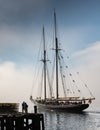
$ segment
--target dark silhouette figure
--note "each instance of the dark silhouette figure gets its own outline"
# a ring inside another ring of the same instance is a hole
[[[23,102],[22,105],[22,113],[28,113],[28,106],[26,102]]]

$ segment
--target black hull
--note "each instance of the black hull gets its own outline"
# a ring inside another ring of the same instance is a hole
[[[48,104],[50,105],[46,104],[37,103],[35,104],[39,107],[37,108],[44,109],[55,110],[60,111],[73,112],[81,112],[89,107],[89,104],[76,104],[62,105],[54,105],[50,104],[52,105]]]

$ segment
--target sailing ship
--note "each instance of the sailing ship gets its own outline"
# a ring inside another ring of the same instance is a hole
[[[93,101],[91,100],[95,100],[94,96],[92,94],[89,89],[90,95],[88,98],[77,96],[75,96],[75,92],[69,89],[72,89],[66,85],[65,75],[63,73],[64,71],[62,70],[61,59],[63,60],[63,56],[61,55],[60,57],[60,54],[61,50],[59,46],[59,42],[57,34],[56,15],[55,10],[54,13],[54,40],[55,46],[53,50],[55,51],[55,71],[53,69],[53,72],[55,72],[55,76],[54,75],[50,76],[53,78],[55,77],[55,83],[54,82],[55,89],[54,89],[56,92],[55,97],[53,94],[53,82],[52,84],[48,83],[50,86],[50,93],[48,98],[47,91],[48,91],[47,86],[47,77],[48,73],[47,68],[47,61],[50,61],[47,58],[47,53],[45,41],[45,35],[44,26],[43,29],[43,53],[42,60],[41,60],[43,64],[43,72],[42,76],[43,82],[43,91],[44,89],[43,97],[38,96],[40,97],[33,98],[31,94],[30,99],[35,105],[36,105],[40,108],[46,109],[57,110],[62,110],[74,112],[80,112],[84,110],[89,107],[89,104]],[[63,86],[64,94],[65,95],[60,97],[60,91],[61,93],[60,86],[61,88],[61,83],[62,82]],[[73,81],[73,84],[75,84],[75,80],[71,80]],[[59,76],[62,81],[60,82],[59,80]],[[72,75],[70,72],[70,77],[72,77]],[[85,87],[88,88],[87,86],[85,83]],[[80,91],[78,88],[78,92],[80,93]],[[64,88],[67,86],[67,89]],[[67,65],[66,68],[68,68]],[[59,71],[60,69],[60,73]],[[69,94],[70,93],[72,94]]]

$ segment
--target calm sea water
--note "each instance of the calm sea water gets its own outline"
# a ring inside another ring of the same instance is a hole
[[[99,106],[95,108],[95,106],[98,106],[96,105],[89,107],[89,109],[85,109],[87,110],[83,113],[74,113],[60,112],[48,110],[38,110],[38,113],[43,113],[44,115],[45,126],[45,130],[100,130],[100,106]],[[29,112],[34,112],[33,105],[34,107],[34,104],[30,104],[29,107]]]
[[[75,113],[59,112],[53,111],[47,110],[49,111],[38,110],[44,114],[45,124],[45,130],[100,130],[100,114],[99,112],[91,111],[87,111],[83,113]]]

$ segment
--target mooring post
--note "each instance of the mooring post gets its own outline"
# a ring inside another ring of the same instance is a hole
[[[37,106],[34,106],[34,113],[37,114]]]
[[[1,125],[1,130],[4,130],[4,118],[2,118],[0,123]]]
[[[44,116],[42,114],[42,130],[44,130],[45,129],[44,124]]]

